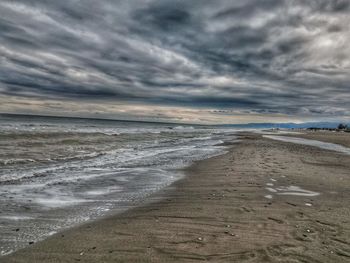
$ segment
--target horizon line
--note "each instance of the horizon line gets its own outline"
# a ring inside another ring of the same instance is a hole
[[[254,125],[252,124],[260,125],[269,124],[273,125],[284,124],[292,124],[297,125],[317,123],[330,123],[328,124],[344,123],[346,124],[350,122],[342,121],[306,121],[298,123],[294,122],[251,122],[235,124],[234,123],[218,124],[205,124],[187,123],[177,122],[155,121],[140,120],[124,119],[120,119],[102,118],[90,117],[72,116],[52,115],[32,114],[16,113],[12,113],[0,112],[0,116],[7,116],[30,117],[36,117],[41,118],[39,117],[62,118],[66,118],[86,120],[93,120],[106,121],[132,122],[149,123],[168,124],[183,125],[187,126],[191,125],[202,126],[235,126]]]

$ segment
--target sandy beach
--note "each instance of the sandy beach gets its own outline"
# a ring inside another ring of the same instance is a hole
[[[258,134],[240,134],[240,141],[232,144],[227,154],[197,162],[185,171],[187,176],[158,193],[143,205],[118,215],[91,222],[55,235],[45,240],[0,259],[0,262],[46,263],[57,262],[196,262],[200,261],[221,262],[350,262],[350,155],[292,143],[271,140]],[[308,133],[306,138],[338,143],[346,146],[350,146],[350,134]]]
[[[307,131],[303,130],[302,132],[301,130],[301,134],[293,135],[288,135],[287,133],[287,136],[295,136],[301,138],[310,139],[333,143],[345,146],[346,147],[350,147],[350,142],[349,138],[350,136],[349,132],[344,132],[324,131]]]

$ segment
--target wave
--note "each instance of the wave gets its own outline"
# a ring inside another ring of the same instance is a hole
[[[18,158],[20,159],[0,159],[0,166],[12,165],[17,164],[32,163],[37,162],[36,160],[32,159],[22,159]]]
[[[0,141],[2,148],[0,163],[0,207],[6,223],[10,230],[3,229],[0,232],[0,251],[4,250],[9,251],[28,244],[27,240],[14,238],[17,233],[11,230],[23,220],[16,220],[17,216],[36,217],[32,220],[24,220],[26,225],[23,229],[25,235],[31,236],[33,240],[39,240],[63,228],[69,227],[87,220],[105,215],[109,211],[131,206],[135,200],[140,200],[177,180],[183,176],[181,169],[195,161],[224,153],[226,148],[217,144],[234,135],[228,130],[204,129],[190,126],[147,124],[127,124],[117,127],[94,125],[80,125],[67,123],[63,125],[50,123],[45,129],[31,130],[32,126],[22,126],[18,123],[14,132],[14,127],[7,126],[7,132],[0,126]],[[8,240],[17,240],[13,244]]]

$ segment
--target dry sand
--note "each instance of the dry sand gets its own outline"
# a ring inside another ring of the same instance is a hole
[[[242,134],[242,141],[235,143],[227,154],[196,163],[186,171],[187,176],[159,194],[154,196],[154,200],[162,194],[165,198],[118,215],[80,226],[54,236],[4,258],[0,258],[0,262],[21,262],[25,263],[40,262],[194,262],[202,261],[227,262],[350,262],[350,156],[317,148],[266,139],[260,135]],[[344,136],[344,146],[350,142],[350,136]]]

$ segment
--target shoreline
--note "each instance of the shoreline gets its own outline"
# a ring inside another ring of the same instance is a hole
[[[341,145],[345,147],[349,147],[350,149],[350,143],[349,136],[350,138],[350,133],[346,132],[323,131],[310,131],[304,130],[306,131],[302,131],[301,130],[302,134],[294,134],[296,135],[286,134],[282,136],[296,137],[321,141],[324,142],[337,144]]]
[[[346,262],[350,257],[350,227],[347,208],[350,204],[350,195],[348,191],[350,183],[346,173],[350,171],[349,156],[312,147],[264,139],[258,134],[244,133],[239,136],[241,140],[233,145],[226,154],[195,162],[191,167],[185,169],[186,176],[154,195],[142,205],[122,213],[97,220],[59,233],[45,240],[1,258],[3,262],[158,262],[211,260],[217,262],[276,262],[281,259],[285,262]],[[331,172],[336,173],[331,179],[325,176]],[[287,188],[296,184],[300,189],[295,189]]]
[[[0,140],[2,151],[0,158],[0,256],[6,255],[44,239],[54,233],[118,212],[125,207],[130,208],[135,200],[145,200],[150,195],[182,177],[184,173],[176,171],[197,160],[208,158],[223,151],[223,147],[215,146],[224,140],[232,138],[230,130],[199,129],[195,127],[190,128],[140,124],[134,125],[117,124],[113,126],[94,122],[80,123],[64,121],[58,123],[51,119],[39,121],[28,119],[28,123],[15,119],[6,121],[1,129]]]

